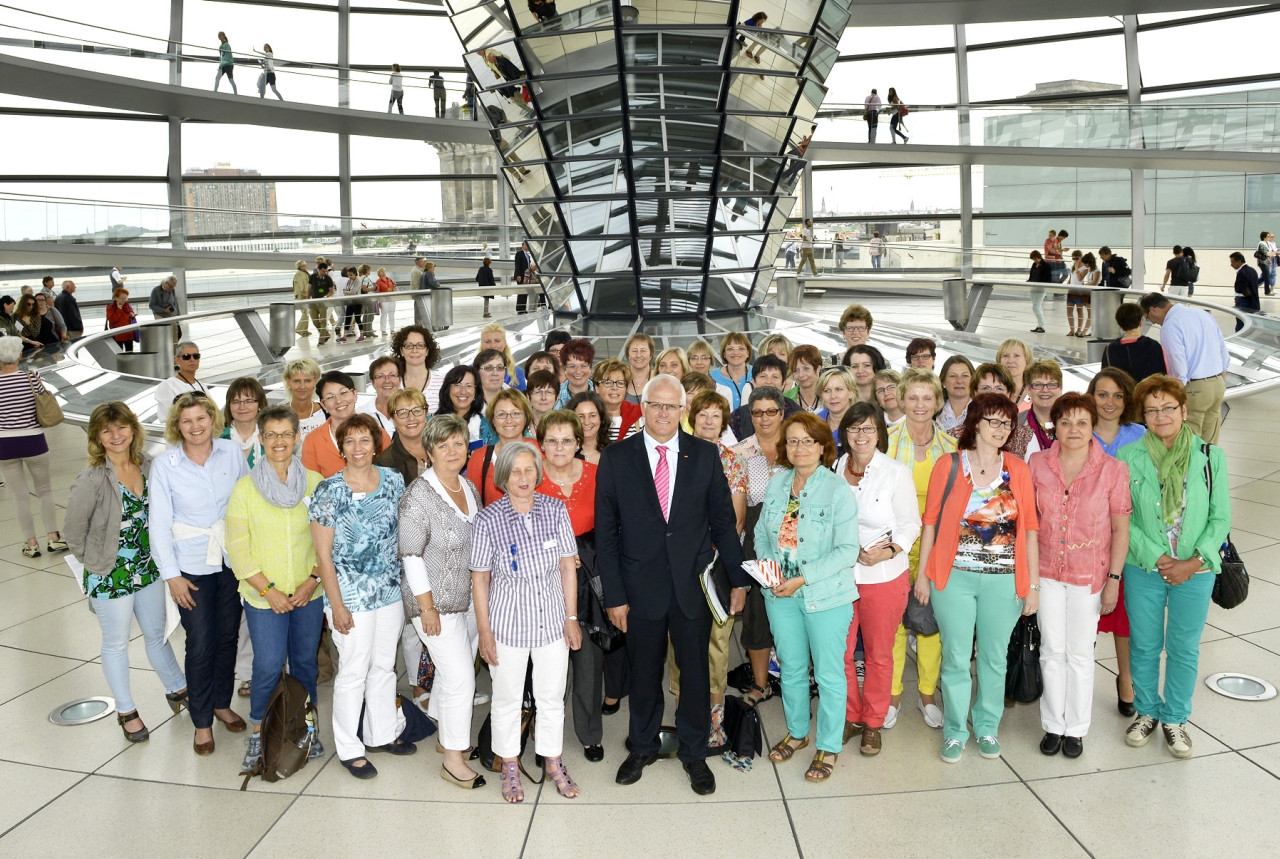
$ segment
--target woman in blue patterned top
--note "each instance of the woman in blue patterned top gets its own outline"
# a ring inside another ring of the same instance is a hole
[[[346,464],[343,470],[319,484],[312,497],[310,515],[318,568],[325,594],[325,610],[339,654],[338,671],[334,681],[332,735],[340,762],[353,776],[363,779],[377,775],[374,767],[365,757],[365,742],[373,749],[399,755],[413,754],[417,747],[398,738],[395,665],[396,649],[405,620],[401,594],[401,566],[398,554],[398,510],[405,483],[396,470],[373,464],[381,448],[383,432],[375,417],[356,413],[336,431],[336,442]],[[366,708],[363,744],[357,736],[362,702]]]

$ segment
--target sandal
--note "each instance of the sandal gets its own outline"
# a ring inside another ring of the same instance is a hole
[[[518,760],[514,759],[508,760],[502,759],[500,775],[502,797],[506,802],[514,804],[523,802],[524,794],[520,780]]]
[[[784,762],[790,759],[796,752],[805,748],[809,745],[809,740],[807,736],[799,740],[798,744],[792,745],[797,742],[789,733],[771,749],[769,755],[770,760],[777,762]]]
[[[579,788],[569,775],[563,763],[562,757],[545,757],[545,766],[547,775],[551,777],[559,794],[566,799],[576,798],[580,793]]]
[[[251,693],[251,680],[245,680],[240,683],[237,691],[239,696],[244,697],[249,697]]]
[[[773,697],[773,692],[771,684],[763,688],[753,682],[743,699],[749,705],[755,707],[760,703]]]
[[[815,755],[805,775],[806,780],[817,782],[825,781],[832,775],[834,763],[839,759],[837,754],[825,752],[820,750]]]

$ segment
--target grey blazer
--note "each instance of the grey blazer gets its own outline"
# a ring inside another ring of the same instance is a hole
[[[100,467],[86,467],[75,479],[70,490],[63,534],[71,553],[89,572],[99,574],[108,573],[114,568],[118,553],[120,528],[123,511],[119,486],[113,464],[108,460]],[[140,468],[148,481],[151,468],[151,457],[144,453]]]

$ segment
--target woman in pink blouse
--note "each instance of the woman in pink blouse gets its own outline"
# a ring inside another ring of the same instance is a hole
[[[1080,756],[1089,726],[1094,682],[1094,643],[1099,615],[1114,612],[1128,546],[1131,505],[1128,466],[1106,454],[1092,434],[1098,419],[1094,398],[1087,394],[1067,393],[1054,403],[1050,417],[1056,430],[1056,441],[1049,449],[1033,454],[1029,461],[1041,526],[1038,534],[1041,593],[1038,614],[1041,637],[1040,663],[1045,688],[1040,702],[1043,736],[1039,749],[1047,756],[1062,751],[1069,759]]]

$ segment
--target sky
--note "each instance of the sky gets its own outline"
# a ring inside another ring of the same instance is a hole
[[[968,26],[971,100],[1022,97],[1043,82],[1076,79],[1124,85],[1123,39],[1117,35],[998,50],[980,50],[983,43],[1042,34],[1091,33],[1120,26],[1117,18],[1086,18]],[[279,211],[332,220],[338,210],[336,175],[337,136],[292,129],[192,124],[183,127],[183,167],[200,168],[222,163],[262,172],[316,177],[316,182],[278,185]],[[6,162],[15,173],[164,175],[166,143],[164,124],[9,116],[5,125],[13,144]],[[278,60],[336,63],[336,16],[325,12],[184,0],[186,52],[214,56],[218,30],[225,30],[238,57],[270,43]],[[0,8],[0,39],[48,39],[162,51],[168,28],[168,0],[138,0],[107,4],[85,0],[19,0],[15,8]],[[957,100],[954,59],[949,55],[839,63],[828,78],[826,106],[858,105],[873,85],[883,97],[892,85],[913,109],[907,125],[914,142],[956,143],[955,113],[929,108]],[[1138,35],[1144,84],[1175,85],[1209,77],[1275,73],[1274,50],[1239,50],[1244,32],[1280,32],[1280,11],[1245,19],[1195,25],[1195,51],[1188,55],[1186,30],[1156,30]],[[953,210],[959,206],[959,183],[955,169],[915,168],[907,171],[878,169],[816,174],[815,198],[847,211]],[[365,14],[351,16],[351,63],[387,67],[391,62],[459,67],[462,49],[447,19]],[[0,227],[6,240],[120,221],[164,224],[155,214],[103,204],[40,206],[0,199]],[[353,212],[358,220],[412,221],[440,217],[439,189],[434,182],[354,186]],[[434,149],[423,142],[353,138],[353,175],[435,173],[440,167]],[[843,55],[951,45],[951,26],[849,28],[839,46]],[[20,48],[0,42],[0,50],[21,56],[156,81],[168,80],[167,62]],[[164,205],[163,185],[49,183],[36,187],[0,186],[0,197],[6,192]],[[278,86],[285,99],[336,104],[338,86],[331,70],[278,69]],[[388,93],[387,71],[354,72],[348,100],[357,107],[384,110]],[[817,140],[865,140],[866,124],[856,119],[821,122]],[[407,77],[406,109],[411,113],[428,111],[429,95],[421,87],[423,75]],[[213,63],[184,65],[184,84],[213,87]],[[255,97],[256,67],[238,66],[237,81],[242,97]],[[421,8],[408,0],[361,0],[361,7]],[[0,105],[27,107],[51,104],[0,94]],[[462,76],[446,71],[451,102],[458,99]],[[1173,19],[1180,15],[1141,16],[1142,23]],[[887,121],[880,126],[881,143],[888,138]]]

